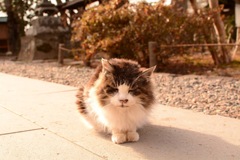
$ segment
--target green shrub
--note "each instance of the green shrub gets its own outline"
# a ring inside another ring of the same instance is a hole
[[[148,66],[148,41],[156,41],[160,45],[184,44],[203,43],[203,36],[202,31],[203,25],[210,25],[212,21],[209,14],[196,16],[174,10],[171,6],[164,6],[160,3],[154,5],[146,3],[140,3],[138,4],[124,4],[121,8],[115,9],[116,7],[112,4],[101,5],[95,8],[86,11],[80,20],[75,21],[74,26],[74,32],[72,40],[79,40],[83,49],[86,51],[86,62],[95,54],[99,52],[105,52],[111,57],[120,57],[138,60],[143,66]],[[168,58],[177,54],[182,54],[178,48],[168,49],[162,49],[159,57],[158,58],[158,62],[166,61]],[[211,33],[211,28],[208,32]]]

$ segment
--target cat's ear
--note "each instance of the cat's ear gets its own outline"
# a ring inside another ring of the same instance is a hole
[[[112,66],[109,62],[109,61],[103,58],[102,57],[101,63],[102,61],[102,65],[103,71],[108,72],[112,72],[113,71],[113,67]]]
[[[144,78],[146,78],[148,82],[150,79],[150,78],[154,71],[156,67],[157,66],[153,66],[153,67],[143,70],[141,74],[134,80],[133,84],[138,81],[144,80],[142,78],[146,79]]]
[[[147,69],[143,70],[141,76],[144,76],[148,78],[151,76],[156,68],[156,66],[152,66],[154,67],[151,67]]]

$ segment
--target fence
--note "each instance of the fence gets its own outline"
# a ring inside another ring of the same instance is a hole
[[[64,44],[59,44],[58,51],[58,63],[62,65],[64,64],[64,52],[62,51],[71,52],[79,52],[77,51],[83,52],[83,50],[81,49],[69,49],[64,47]]]
[[[149,55],[149,65],[150,67],[153,66],[157,65],[157,56],[159,52],[162,48],[170,48],[187,47],[193,47],[193,48],[197,47],[201,47],[218,46],[234,46],[232,47],[240,46],[240,44],[231,43],[223,44],[187,44],[171,45],[158,45],[158,43],[153,41],[152,41],[148,43]]]
[[[218,46],[240,46],[240,44],[231,43],[225,44],[187,44],[169,45],[158,45],[157,42],[154,42],[152,41],[148,43],[149,55],[149,67],[157,65],[157,56],[159,52],[162,48],[170,48],[187,47],[201,47]],[[69,49],[64,47],[64,44],[59,44],[58,53],[58,63],[62,65],[64,64],[64,55],[63,51],[70,52],[76,52],[78,51],[83,52],[83,50],[81,49]]]

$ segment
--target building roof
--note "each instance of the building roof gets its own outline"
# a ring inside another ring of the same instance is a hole
[[[68,2],[67,2],[65,6],[62,8],[67,9],[76,9],[76,8],[84,6],[86,4],[85,1],[86,0],[73,0]]]
[[[0,23],[2,23],[7,22],[7,17],[0,17]]]

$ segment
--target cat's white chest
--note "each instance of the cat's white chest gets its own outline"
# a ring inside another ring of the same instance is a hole
[[[107,105],[109,106],[105,106],[103,110],[103,115],[100,115],[99,120],[106,126],[111,129],[129,130],[136,130],[136,129],[141,127],[146,123],[147,119],[147,114],[144,108],[141,108],[143,107],[139,105],[123,108],[115,106]]]

